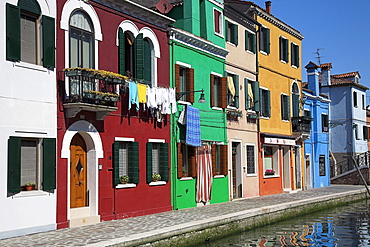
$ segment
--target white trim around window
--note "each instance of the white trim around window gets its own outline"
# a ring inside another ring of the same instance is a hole
[[[245,143],[245,145],[243,149],[245,152],[245,162],[246,162],[244,167],[246,176],[249,177],[254,177],[258,175],[258,168],[256,150],[256,144],[254,143]],[[249,146],[253,146],[254,152],[254,165],[255,173],[251,173],[249,175],[247,171],[248,169],[248,158],[247,147]]]
[[[192,66],[191,65],[180,61],[176,61],[176,64],[182,66],[180,67],[188,68],[192,68]]]
[[[121,137],[115,137],[115,141],[126,142],[134,142],[135,140],[135,138]]]
[[[165,143],[165,139],[148,139],[148,142],[155,143]]]

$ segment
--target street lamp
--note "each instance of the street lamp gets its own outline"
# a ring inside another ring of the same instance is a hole
[[[204,89],[200,90],[190,91],[180,92],[176,93],[176,99],[177,101],[181,99],[183,96],[188,94],[197,92],[201,92],[200,97],[198,101],[198,103],[204,103],[206,102],[205,98]]]

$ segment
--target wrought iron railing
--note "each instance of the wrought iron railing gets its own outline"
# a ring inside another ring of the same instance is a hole
[[[303,116],[299,116],[297,117],[292,117],[292,131],[295,132],[300,132],[309,133],[311,129],[311,124],[312,118],[310,117]]]
[[[335,164],[331,164],[331,177],[335,177],[340,175],[346,172],[356,169],[355,165],[351,157],[349,156],[348,158],[342,161]],[[355,159],[359,167],[369,167],[370,157],[370,152],[366,152],[359,154],[355,155],[354,159]]]

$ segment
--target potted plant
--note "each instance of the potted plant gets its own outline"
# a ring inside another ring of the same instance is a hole
[[[129,176],[127,175],[122,175],[124,176],[120,176],[120,178],[119,178],[121,183],[123,184],[127,184],[125,183],[129,182]]]
[[[36,184],[30,181],[24,185],[24,187],[26,191],[30,191],[35,189],[35,186]]]
[[[266,169],[265,171],[265,175],[271,176],[269,175],[275,175],[275,171],[271,169]]]
[[[161,179],[161,175],[157,173],[153,173],[152,178],[154,182],[155,182]]]
[[[188,177],[188,173],[186,169],[183,169],[182,172],[183,173],[183,177]]]

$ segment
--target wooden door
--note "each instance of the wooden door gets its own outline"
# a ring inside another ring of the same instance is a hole
[[[84,140],[80,134],[76,134],[73,138],[71,142],[70,153],[71,154],[70,161],[70,204],[71,208],[82,207],[87,206],[87,164],[86,145]]]

